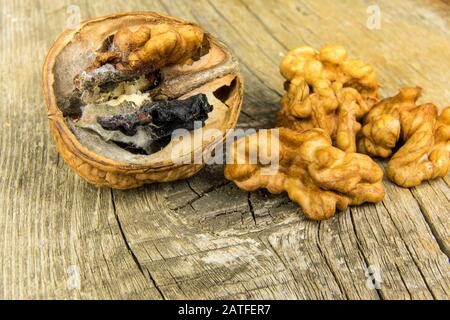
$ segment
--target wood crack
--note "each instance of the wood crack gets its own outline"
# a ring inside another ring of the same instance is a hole
[[[163,300],[167,300],[167,299],[164,294],[162,290],[156,282],[156,281],[149,270],[147,270],[148,275],[150,280],[155,288],[158,292]]]
[[[257,223],[255,214],[253,206],[251,199],[251,192],[247,192],[247,200],[250,212],[253,219],[254,221],[255,226]]]
[[[322,223],[321,221],[318,221],[317,234],[317,240],[316,244],[318,249],[318,251],[325,263],[325,264],[329,270],[333,277],[333,278],[337,285],[339,289],[340,293],[344,295],[346,299],[350,299],[349,298],[344,288],[338,279],[337,275],[336,274],[328,260],[321,247],[320,231]]]
[[[450,253],[446,245],[436,229],[433,224],[430,220],[426,213],[425,213],[420,200],[416,197],[415,193],[410,189],[409,190],[410,192],[417,203],[420,211],[426,223],[430,230],[430,231],[435,239],[438,246],[441,252],[446,255],[449,260],[450,258]]]
[[[349,213],[353,232],[355,235],[356,239],[357,249],[360,253],[363,259],[366,266],[366,270],[370,267],[370,263],[368,259],[364,253],[361,246],[361,242],[359,238],[359,236],[356,229],[356,224],[354,218],[352,209],[349,206]],[[376,288],[374,289],[377,295],[380,300],[385,300],[384,296],[381,290],[381,289]]]
[[[396,224],[394,220],[392,218],[392,222],[394,227],[397,231],[400,237],[400,238],[404,244],[407,251],[412,261],[419,273],[425,286],[432,297],[435,299],[435,297],[428,284],[420,267],[417,261],[416,260],[415,255],[412,254],[411,250],[408,245],[408,244],[403,237],[402,233],[401,233]],[[389,215],[390,216],[391,216],[390,212],[386,206],[385,202],[383,199],[382,204]],[[409,292],[409,290],[408,286],[405,286],[408,292]],[[400,273],[400,277],[402,277],[401,275]],[[403,282],[403,277],[402,280]]]
[[[197,192],[191,185],[188,179],[186,181],[188,187],[196,196],[195,198],[181,205],[171,208],[171,210],[175,210],[174,211],[186,208],[187,206],[191,206],[191,208],[195,211],[194,207],[192,205],[197,201],[204,197],[206,195],[214,191],[231,183],[230,181],[224,181],[223,183],[216,185],[212,186],[201,193]]]
[[[201,196],[191,185],[189,179],[186,180],[187,185],[192,192],[197,195],[198,199],[197,197],[198,200]]]
[[[148,276],[147,276],[145,271],[143,270],[145,269],[139,261],[137,257],[133,251],[128,241],[124,231],[118,215],[115,203],[114,194],[112,187],[110,190],[113,211],[120,233],[122,238],[124,242],[126,248],[132,259],[136,265],[141,274],[143,275],[145,279],[149,280],[154,284],[155,288],[158,292],[163,300],[164,298],[165,300],[165,296],[157,285],[155,281],[152,276],[148,270],[147,271]]]
[[[412,296],[404,279],[402,275],[402,273],[397,264],[395,264],[396,269],[403,284],[406,289],[407,294],[408,293],[410,300],[412,300]]]
[[[259,122],[259,120],[257,119],[252,115],[247,112],[246,112],[242,110],[241,109],[241,113],[248,117],[249,119],[255,121],[255,122]]]
[[[285,262],[276,249],[270,242],[271,241],[267,241],[267,242],[269,246],[266,245],[265,247],[273,253],[278,259],[283,266],[286,271],[291,275],[294,282],[294,283],[298,284],[297,280],[292,270]],[[260,239],[262,243],[266,243],[261,239],[260,235],[257,235],[259,239]]]

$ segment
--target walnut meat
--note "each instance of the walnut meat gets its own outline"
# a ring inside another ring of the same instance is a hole
[[[421,93],[421,88],[402,88],[398,95],[383,100],[374,106],[366,116],[358,143],[358,150],[363,153],[384,158],[391,156],[395,147],[401,147],[392,156],[388,163],[387,170],[388,177],[399,186],[410,187],[418,185],[423,181],[447,175],[450,165],[450,107],[445,108],[439,116],[437,106],[429,103],[421,105],[415,104]]]
[[[339,149],[349,152],[356,152],[356,135],[361,128],[360,121],[378,99],[378,92],[379,84],[373,67],[359,60],[349,59],[345,47],[326,45],[317,52],[309,46],[300,46],[290,51],[281,62],[280,69],[281,73],[287,81],[285,82],[286,93],[281,100],[281,109],[277,115],[277,126],[291,128],[299,131],[314,128],[320,128],[330,135]]]
[[[312,129],[300,132],[285,128],[271,129],[267,135],[261,139],[261,131],[249,136],[242,137],[235,142],[232,149],[235,155],[234,162],[225,166],[225,177],[236,183],[239,188],[249,191],[253,191],[260,188],[265,188],[272,193],[279,193],[286,191],[291,199],[299,204],[308,218],[316,220],[328,219],[334,215],[337,209],[344,210],[349,205],[356,205],[366,202],[380,202],[384,196],[384,190],[382,184],[383,173],[379,166],[368,156],[356,153],[348,153],[332,146],[330,137],[321,129]],[[270,154],[274,146],[271,137],[274,133],[278,135],[279,164],[276,171],[266,173],[261,170],[269,166],[267,159],[251,162],[250,150],[263,150],[262,154]]]
[[[171,64],[182,64],[193,58],[201,48],[204,40],[204,33],[200,27],[193,25],[180,25],[163,23],[150,26],[142,26],[133,32],[127,27],[120,29],[114,37],[111,50],[99,54],[94,62],[87,70],[95,69],[108,62],[114,62],[117,68],[124,70],[152,69],[156,70]]]
[[[224,139],[227,131],[235,127],[242,103],[243,86],[237,61],[223,43],[197,25],[175,18],[149,12],[138,12],[111,15],[82,22],[76,29],[64,31],[49,51],[43,67],[42,85],[51,130],[59,152],[68,165],[87,181],[96,185],[125,189],[139,186],[146,183],[183,179],[194,174],[204,166],[204,162],[186,162],[185,159],[200,159]],[[217,129],[223,135],[217,139],[205,139],[197,124],[204,130]],[[175,129],[185,129],[190,134],[185,140],[173,140],[171,134]]]

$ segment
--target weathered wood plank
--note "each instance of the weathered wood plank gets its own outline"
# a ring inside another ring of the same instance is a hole
[[[450,256],[450,215],[447,213],[450,213],[450,191],[448,183],[443,179],[437,179],[436,181],[425,183],[412,189],[411,190],[412,194],[417,201],[424,216],[432,232],[443,252],[448,256]]]
[[[59,158],[49,135],[39,86],[40,66],[52,39],[64,28],[66,16],[64,6],[53,14],[50,2],[32,2],[12,1],[2,3],[2,26],[0,30],[2,45],[1,63],[2,87],[0,119],[1,140],[0,155],[1,176],[0,198],[0,298],[158,298],[159,294],[152,284],[146,281],[126,247],[114,214],[110,190],[96,188],[87,184],[73,174]]]
[[[168,184],[151,185],[131,191],[114,191],[90,186],[70,172],[57,154],[48,132],[39,86],[40,66],[52,41],[66,25],[68,5],[77,5],[83,19],[119,11],[146,10],[160,11],[198,22],[229,44],[240,60],[246,84],[245,101],[239,127],[272,127],[282,89],[282,79],[278,72],[278,61],[289,48],[303,42],[318,47],[325,43],[341,43],[348,47],[353,55],[375,64],[383,84],[383,93],[392,95],[401,85],[419,85],[425,88],[423,100],[435,101],[441,108],[450,101],[447,85],[450,72],[450,7],[443,2],[423,0],[404,2],[378,1],[382,16],[380,31],[366,28],[368,2],[235,0],[231,1],[114,1],[64,1],[57,4],[44,0],[30,2],[16,0],[1,3],[2,14],[0,72],[2,76],[0,105],[0,298],[135,298],[166,299],[186,298],[293,299],[398,299],[421,298],[450,299],[449,258],[449,177],[429,182],[410,190],[399,188],[386,181],[387,196],[383,203],[352,208],[328,221],[317,223],[306,220],[299,209],[284,195],[271,195],[264,191],[249,193],[240,190],[224,179],[221,166],[208,167],[193,178]],[[378,289],[370,287],[371,271],[380,269],[381,282]]]

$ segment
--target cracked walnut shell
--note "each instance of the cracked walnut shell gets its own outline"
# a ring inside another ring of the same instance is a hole
[[[347,49],[341,46],[326,45],[321,48],[319,52],[308,46],[301,46],[293,49],[285,56],[280,65],[280,72],[286,80],[285,86],[286,93],[281,100],[281,109],[277,115],[277,126],[290,128],[300,131],[313,128],[320,128],[330,135],[338,148],[348,152],[356,152],[356,135],[361,128],[360,121],[378,99],[378,92],[379,84],[373,67],[359,60],[348,59]]]
[[[87,181],[96,185],[124,189],[141,186],[145,183],[179,180],[191,176],[200,170],[205,164],[183,162],[173,158],[172,150],[177,147],[179,159],[194,158],[214,148],[222,140],[201,140],[200,145],[192,144],[189,138],[178,141],[170,140],[170,130],[182,127],[189,130],[190,138],[198,137],[202,132],[192,125],[197,119],[205,129],[219,129],[223,140],[227,130],[235,127],[242,103],[243,85],[237,62],[225,45],[198,25],[175,18],[151,12],[133,12],[116,14],[84,21],[77,28],[64,31],[49,50],[42,71],[42,86],[51,131],[58,151],[67,164]],[[185,106],[198,113],[187,116]],[[170,115],[163,108],[176,107]]]
[[[388,163],[387,168],[388,177],[399,186],[410,187],[419,185],[422,181],[445,176],[450,168],[450,107],[445,108],[439,116],[437,107],[430,103],[419,105],[415,104],[421,94],[421,88],[416,87],[402,88],[396,96],[382,100],[374,106],[366,116],[358,143],[358,151],[369,155],[385,158],[394,153]],[[399,147],[397,151],[393,150]]]
[[[261,130],[254,134],[240,138],[233,144],[234,162],[225,166],[225,178],[236,183],[239,188],[248,191],[253,191],[260,188],[266,188],[269,192],[277,194],[286,191],[290,199],[299,204],[308,218],[315,220],[321,220],[331,218],[335,213],[337,209],[344,210],[350,205],[357,205],[367,202],[380,202],[384,196],[384,189],[382,183],[383,172],[379,166],[367,155],[345,152],[332,146],[330,137],[321,129],[311,129],[300,132],[285,128],[270,129],[264,137]],[[259,155],[268,155],[277,148],[279,164],[274,172],[262,172],[270,167],[269,161],[263,156],[255,161],[250,159],[252,150],[258,150]],[[273,147],[278,140],[278,148]],[[274,135],[278,136],[273,140]]]

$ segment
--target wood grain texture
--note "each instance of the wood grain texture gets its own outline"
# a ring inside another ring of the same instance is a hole
[[[166,184],[156,184],[129,191],[119,191],[95,188],[74,175],[58,156],[50,136],[39,85],[40,69],[46,52],[56,37],[66,26],[68,5],[78,5],[83,19],[121,11],[146,10],[158,11],[197,22],[229,44],[240,60],[246,84],[245,99],[239,125],[243,127],[267,128],[273,125],[275,112],[283,90],[278,68],[279,59],[291,47],[303,43],[318,47],[326,43],[339,43],[349,47],[351,54],[375,65],[383,85],[382,94],[391,96],[403,85],[419,85],[425,89],[422,101],[433,101],[441,108],[450,103],[450,7],[447,2],[426,0],[404,1],[377,1],[382,17],[380,30],[369,30],[366,26],[370,1],[268,1],[262,0],[210,1],[85,1],[1,1],[0,51],[1,96],[0,102],[0,299],[48,298],[205,299],[211,298],[265,299],[450,299],[449,261],[450,235],[449,176],[425,183],[413,189],[402,189],[385,180],[387,195],[382,203],[351,208],[328,221],[318,223],[306,220],[299,209],[284,195],[275,196],[263,191],[248,193],[240,190],[223,178],[223,166],[210,166],[189,180]],[[382,281],[376,290],[368,286],[368,266],[380,269]]]

